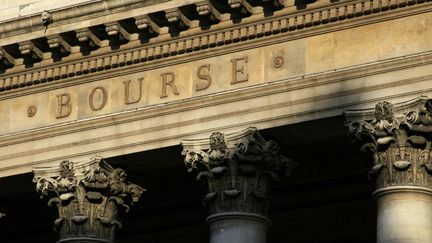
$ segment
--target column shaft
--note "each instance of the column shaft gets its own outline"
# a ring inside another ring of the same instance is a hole
[[[265,217],[256,214],[242,213],[221,213],[219,214],[213,215],[207,218],[207,222],[210,228],[210,243],[265,243],[266,241],[267,228],[268,228],[270,224],[270,220]]]
[[[368,155],[373,164],[368,174],[369,178],[375,180],[377,189],[374,194],[377,199],[377,243],[423,243],[432,242],[432,100],[420,99],[414,109],[408,112],[406,104],[398,108],[399,112],[395,113],[393,104],[384,101],[377,104],[375,108],[375,119],[368,121],[354,121],[349,124],[349,129],[355,143],[360,145],[361,150]]]
[[[432,190],[416,190],[416,188],[405,187],[394,187],[382,192],[377,195],[377,243],[413,243],[432,242]]]

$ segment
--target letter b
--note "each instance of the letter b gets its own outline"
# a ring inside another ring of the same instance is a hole
[[[58,119],[60,118],[64,118],[70,115],[72,110],[72,107],[70,103],[71,98],[69,93],[62,93],[64,94],[57,95],[57,111],[56,118]]]

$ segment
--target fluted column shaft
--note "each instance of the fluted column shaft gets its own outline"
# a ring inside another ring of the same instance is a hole
[[[377,243],[413,243],[432,242],[432,145],[432,100],[428,100],[413,111],[394,115],[394,106],[387,102],[377,103],[375,111],[375,118],[371,121],[355,121],[350,123],[349,128],[354,140],[371,159],[373,166],[368,174],[376,183],[376,190],[373,194],[377,200]]]
[[[267,230],[271,223],[267,217],[270,195],[269,191],[271,182],[288,173],[292,170],[295,164],[279,154],[279,148],[276,143],[264,140],[255,128],[250,128],[238,133],[226,135],[219,133],[213,133],[209,139],[182,141],[185,164],[189,167],[189,171],[198,170],[197,180],[206,180],[208,187],[208,192],[203,201],[210,211],[210,215],[207,219],[210,229],[210,243],[265,243]]]

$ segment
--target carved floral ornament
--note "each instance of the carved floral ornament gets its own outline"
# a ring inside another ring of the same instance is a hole
[[[269,189],[270,183],[279,180],[281,176],[289,175],[295,166],[293,161],[280,155],[280,148],[275,142],[264,140],[258,132],[256,128],[249,128],[229,138],[223,134],[218,132],[211,134],[206,146],[194,146],[194,141],[183,141],[183,154],[185,158],[184,162],[190,172],[198,170],[197,180],[204,180],[208,186],[208,192],[203,201],[204,205],[209,206],[211,214],[216,213],[230,211],[258,213],[266,216],[269,200],[270,202]]]
[[[432,99],[420,99],[421,105],[413,110],[396,114],[394,112],[394,105],[388,102],[381,102],[376,105],[375,110],[375,118],[372,120],[353,121],[348,123],[349,130],[353,143],[359,146],[362,152],[366,153],[374,164],[368,174],[369,178],[376,179],[377,189],[384,188],[390,186],[419,186],[432,188],[432,150],[431,146],[432,136]]]
[[[100,157],[96,156],[86,163],[77,163],[66,160],[61,162],[59,168],[55,171],[51,168],[38,168],[34,169],[36,189],[41,195],[41,197],[49,197],[48,205],[57,207],[58,211],[58,218],[54,221],[55,228],[60,234],[60,239],[64,239],[80,237],[98,238],[110,241],[114,239],[114,229],[122,226],[118,220],[118,216],[122,211],[127,212],[130,205],[138,201],[145,189],[135,184],[126,181],[127,175],[125,171],[121,169],[112,167]]]

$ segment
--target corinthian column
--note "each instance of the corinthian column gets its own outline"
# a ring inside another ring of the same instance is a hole
[[[189,140],[182,141],[185,163],[190,173],[194,170],[198,171],[197,180],[206,180],[208,187],[208,192],[202,202],[210,209],[210,215],[206,220],[210,228],[210,243],[265,243],[267,230],[272,222],[266,217],[270,199],[269,191],[271,182],[278,180],[280,176],[285,175],[293,169],[294,163],[280,155],[278,145],[272,141],[265,141],[254,127],[237,133],[226,135],[219,133],[213,133],[209,139]]]
[[[373,164],[368,174],[370,178],[376,181],[376,190],[373,194],[377,199],[378,206],[377,219],[377,243],[409,243],[432,242],[432,152],[431,148],[432,134],[432,100],[420,100],[420,105],[408,112],[394,113],[394,106],[387,102],[377,103],[375,110],[375,119],[367,121],[355,121],[349,123],[349,130],[354,140],[369,157]]]
[[[94,157],[90,161],[78,163],[67,161],[61,162],[59,166],[47,168],[36,168],[33,170],[34,174],[34,182],[36,182],[36,190],[42,194],[42,197],[49,197],[48,205],[57,207],[58,211],[58,217],[54,223],[55,228],[59,233],[60,240],[56,243],[90,243],[99,242],[110,243],[114,242],[115,230],[121,227],[121,223],[118,218],[119,214],[128,211],[130,204],[137,202],[143,193],[144,189],[137,185],[126,181],[127,176],[124,170],[120,169],[115,169],[108,164],[100,157]]]

